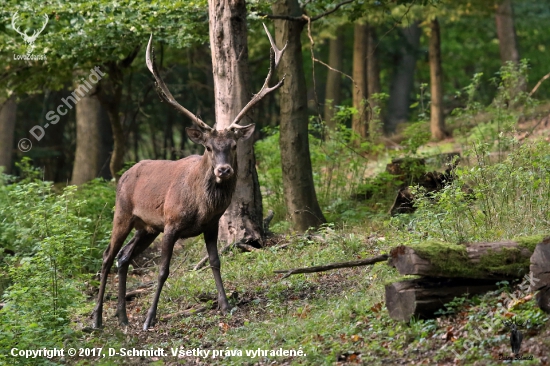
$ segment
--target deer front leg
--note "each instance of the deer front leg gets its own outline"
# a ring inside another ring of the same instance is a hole
[[[127,245],[118,253],[117,258],[119,283],[118,292],[118,299],[116,316],[118,317],[119,325],[128,326],[128,320],[126,308],[126,296],[127,274],[129,265],[132,260],[146,249],[154,240],[158,235],[158,233],[148,233],[144,230],[137,230],[135,235]]]
[[[209,262],[212,270],[215,281],[218,294],[218,305],[221,310],[223,314],[227,314],[230,308],[224,288],[220,270],[221,270],[221,263],[219,258],[217,246],[218,228],[218,223],[217,220],[215,224],[208,230],[204,232],[204,236],[207,250],[209,258]]]
[[[155,293],[152,305],[148,312],[145,322],[143,326],[143,330],[146,330],[155,323],[156,314],[158,303],[163,286],[169,274],[169,267],[173,251],[174,244],[178,238],[175,231],[170,230],[166,230],[162,241],[161,258],[157,289]]]

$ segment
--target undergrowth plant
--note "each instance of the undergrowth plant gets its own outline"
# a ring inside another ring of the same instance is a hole
[[[30,167],[29,161],[24,161],[19,165],[23,172],[23,179],[4,176],[0,191],[0,247],[7,249],[11,256],[4,250],[1,257],[0,269],[8,287],[3,289],[2,300],[6,305],[0,310],[0,348],[36,349],[36,345],[48,348],[62,346],[63,339],[72,332],[69,326],[70,316],[84,300],[82,285],[98,270],[102,251],[110,233],[111,212],[114,202],[114,189],[108,183],[96,181],[78,191],[76,186],[68,186],[59,194],[54,191],[52,183],[40,180],[41,172]],[[6,352],[0,358],[10,356]],[[31,364],[37,360],[28,360]]]
[[[364,156],[364,152],[371,146],[354,146],[349,142],[354,139],[353,132],[340,124],[337,130],[331,132],[330,137],[323,140],[311,132],[309,136],[310,150],[314,182],[317,198],[322,209],[327,215],[335,217],[349,210],[354,204],[352,196],[363,182],[367,168],[367,160]],[[283,182],[279,146],[279,130],[272,130],[270,136],[256,143],[255,148],[258,164],[258,173],[265,207],[274,210],[276,215],[274,222],[286,219],[286,210],[283,193]]]

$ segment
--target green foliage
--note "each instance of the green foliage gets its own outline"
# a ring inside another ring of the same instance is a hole
[[[87,70],[92,67],[122,60],[136,47],[145,43],[152,31],[155,33],[155,40],[180,48],[198,42],[204,42],[208,24],[207,20],[207,2],[203,0],[193,1],[168,1],[140,2],[132,0],[115,1],[105,0],[83,0],[67,2],[63,1],[45,2],[32,0],[20,1],[6,0],[0,10],[0,41],[3,45],[4,51],[0,57],[3,63],[12,66],[15,71],[8,74],[8,85],[24,92],[36,92],[45,88],[60,89],[64,84],[72,79],[72,71],[79,69]],[[22,38],[11,28],[11,17],[17,11],[22,21],[23,30],[27,25],[29,34],[34,19],[48,14],[49,21],[45,30],[36,40],[34,54],[46,56],[48,62],[38,61],[29,63],[32,67],[22,68],[23,61],[13,59],[13,54],[24,54],[26,48]]]
[[[354,221],[364,219],[364,212],[351,197],[365,184],[365,174],[367,170],[367,160],[364,156],[365,152],[370,151],[374,148],[372,143],[366,142],[359,147],[353,147],[352,142],[357,138],[351,129],[339,124],[337,129],[333,131],[323,140],[317,137],[318,131],[311,131],[309,137],[312,168],[317,198],[322,209],[328,215],[329,219],[338,219]],[[255,148],[258,164],[258,172],[265,207],[275,211],[275,222],[284,219],[286,215],[283,192],[282,175],[279,148],[279,133],[276,129],[271,135],[256,143]],[[337,114],[337,120],[348,118],[352,112],[350,108],[342,108]]]
[[[23,169],[23,177],[19,182],[0,186],[0,246],[15,251],[15,256],[4,256],[0,265],[3,277],[8,279],[10,285],[3,294],[4,307],[0,312],[0,327],[4,330],[0,336],[0,348],[7,349],[16,345],[21,349],[32,349],[37,347],[60,347],[64,338],[72,332],[69,326],[70,316],[84,299],[82,286],[89,274],[97,271],[101,262],[101,253],[105,247],[110,233],[112,217],[111,210],[114,204],[114,189],[110,184],[99,180],[91,182],[79,190],[74,186],[68,186],[59,194],[54,192],[52,183],[39,180],[40,171],[29,167],[29,161],[25,160],[18,166]],[[0,358],[8,356],[3,353]]]
[[[439,192],[420,196],[416,203],[418,209],[409,219],[396,218],[392,221],[399,227],[407,226],[406,240],[419,241],[429,239],[443,240],[455,243],[507,239],[520,236],[544,233],[547,229],[547,221],[550,217],[550,209],[548,203],[550,196],[550,173],[546,167],[550,162],[550,149],[546,142],[534,142],[521,145],[513,144],[513,149],[503,161],[492,163],[488,145],[474,145],[475,154],[470,157],[475,163],[472,167],[458,168],[455,172],[455,180]]]

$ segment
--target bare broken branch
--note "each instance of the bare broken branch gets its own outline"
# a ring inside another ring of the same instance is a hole
[[[343,268],[347,268],[367,265],[371,265],[376,263],[385,261],[389,258],[388,254],[383,254],[378,256],[360,260],[354,261],[345,262],[333,263],[326,265],[309,267],[292,269],[288,270],[277,270],[273,272],[278,273],[286,273],[281,279],[283,279],[295,274],[321,272],[336,269]]]

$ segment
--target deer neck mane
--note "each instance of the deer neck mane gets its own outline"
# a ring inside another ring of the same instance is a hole
[[[199,166],[199,170],[202,174],[200,183],[205,193],[204,197],[206,206],[209,208],[209,211],[215,211],[222,210],[222,214],[229,205],[236,187],[237,179],[237,166],[236,161],[233,167],[235,173],[231,178],[220,183],[216,183],[215,175],[212,167],[211,158],[205,153],[201,159]]]

